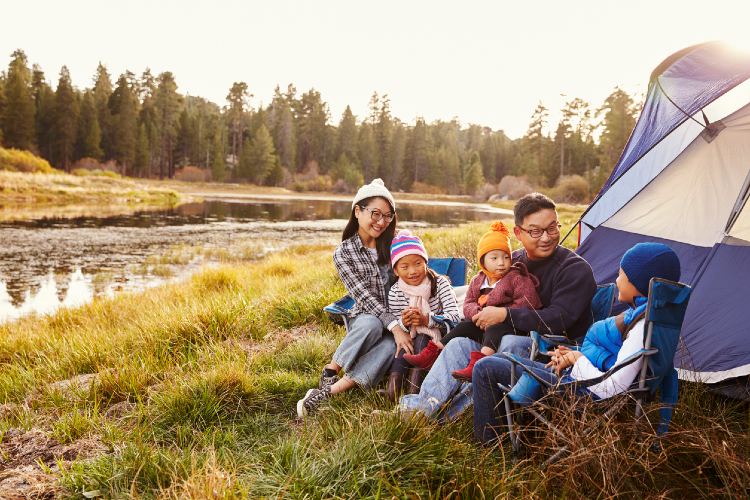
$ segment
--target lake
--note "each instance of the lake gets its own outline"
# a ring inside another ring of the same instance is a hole
[[[123,291],[136,291],[186,277],[203,265],[252,259],[292,244],[307,243],[336,244],[351,210],[351,201],[330,197],[261,196],[205,197],[202,202],[188,203],[170,210],[141,212],[126,215],[97,217],[96,213],[84,216],[60,218],[54,216],[0,224],[0,322],[11,320],[29,313],[51,313],[63,306],[73,307],[86,303],[96,296],[110,296]],[[457,225],[465,222],[491,220],[508,215],[509,211],[485,205],[435,201],[400,201],[398,208],[401,229]]]

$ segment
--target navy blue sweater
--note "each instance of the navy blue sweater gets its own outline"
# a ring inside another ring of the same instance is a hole
[[[514,326],[517,330],[528,331],[535,330],[543,334],[564,335],[573,340],[583,337],[592,322],[591,301],[596,291],[596,284],[591,267],[586,261],[575,253],[559,245],[549,258],[542,260],[529,260],[524,248],[513,253],[513,262],[522,261],[531,273],[540,280],[538,291],[543,307],[539,310],[521,309],[511,309],[504,323]]]

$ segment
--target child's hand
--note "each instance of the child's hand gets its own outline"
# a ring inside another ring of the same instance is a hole
[[[429,325],[429,316],[421,313],[418,309],[414,309],[412,320],[414,326],[425,326],[425,327]]]
[[[401,312],[401,320],[404,326],[409,327],[411,327],[412,317],[412,309],[408,308]]]

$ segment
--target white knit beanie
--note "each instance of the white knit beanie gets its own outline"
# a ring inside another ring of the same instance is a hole
[[[354,208],[357,203],[367,198],[374,197],[382,197],[389,201],[393,210],[396,210],[395,200],[387,188],[386,188],[382,179],[376,178],[369,184],[361,186],[356,194],[352,203],[352,208]]]

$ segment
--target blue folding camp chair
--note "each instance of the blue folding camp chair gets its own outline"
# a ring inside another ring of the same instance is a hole
[[[612,311],[616,294],[616,286],[613,282],[608,284],[598,285],[597,289],[591,303],[593,323],[609,317]],[[552,335],[550,334],[544,335],[532,330],[530,334],[532,341],[530,355],[530,359],[536,359],[539,353],[544,353],[557,346],[563,346],[577,350],[580,346],[567,337],[562,335]]]
[[[605,380],[624,367],[642,359],[644,363],[637,379],[621,396],[619,400],[603,414],[604,418],[599,420],[599,425],[607,421],[629,400],[636,400],[635,417],[639,418],[643,413],[644,399],[655,399],[658,390],[661,406],[659,411],[660,419],[656,435],[664,435],[667,431],[678,396],[678,377],[674,362],[681,327],[688,304],[691,288],[684,284],[653,277],[649,285],[649,293],[645,313],[644,348],[630,356],[599,377],[590,380],[551,384],[523,365],[520,358],[511,354],[506,354],[513,364],[521,367],[523,373],[517,383],[515,379],[515,370],[512,371],[511,387],[500,386],[506,393],[504,400],[509,435],[513,449],[517,452],[520,446],[519,436],[514,425],[512,411],[514,406],[526,411],[565,440],[565,435],[550,422],[542,413],[546,406],[543,401],[537,401],[540,387],[542,392],[575,394],[577,390],[595,385]],[[567,451],[568,446],[561,446],[546,463],[553,462]],[[592,427],[583,432],[584,438],[592,433],[597,427]]]
[[[466,282],[466,260],[463,258],[431,258],[428,262],[428,267],[437,273],[447,276],[454,287],[463,286]],[[323,309],[334,323],[344,325],[348,330],[348,311],[353,307],[355,302],[353,298],[346,294],[344,297],[324,307]],[[441,316],[434,316],[435,321],[444,325],[447,331],[456,326],[446,319]]]

